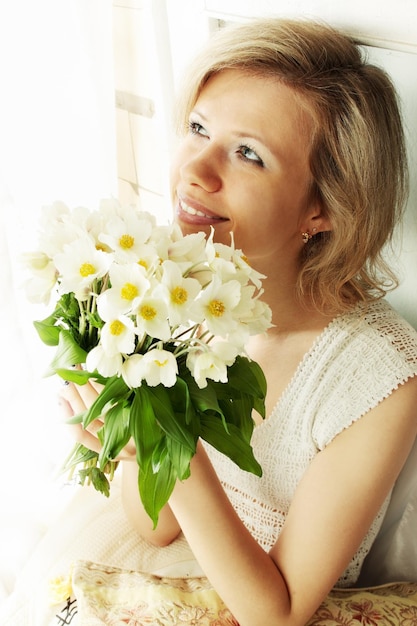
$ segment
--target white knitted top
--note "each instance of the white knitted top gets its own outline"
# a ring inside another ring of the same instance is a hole
[[[269,417],[255,428],[252,440],[255,455],[263,469],[263,477],[259,478],[241,470],[226,457],[207,445],[209,455],[228,496],[243,522],[262,547],[268,551],[276,541],[285,521],[289,507],[300,479],[316,454],[330,443],[334,437],[374,407],[402,383],[417,373],[417,332],[393,310],[387,302],[379,301],[366,307],[358,306],[354,311],[336,318],[327,326],[304,357],[290,383]],[[388,498],[338,584],[347,587],[357,580],[363,561],[379,529],[388,504]]]

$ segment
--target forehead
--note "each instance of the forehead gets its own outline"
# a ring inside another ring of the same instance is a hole
[[[279,109],[291,111],[294,118],[299,118],[299,121],[312,123],[315,117],[314,106],[306,94],[288,85],[280,77],[268,72],[253,71],[242,68],[225,69],[210,76],[197,93],[193,107],[199,103],[208,101],[213,98],[217,100],[221,98],[223,102],[236,98],[240,102],[240,110],[251,109],[256,101],[255,110],[260,113],[269,109],[271,114]]]
[[[222,121],[237,132],[253,136],[258,134],[270,144],[292,143],[309,152],[311,146],[315,124],[311,105],[306,96],[286,84],[276,76],[251,72],[239,69],[227,69],[212,75],[203,86],[192,109],[209,120],[221,124]]]

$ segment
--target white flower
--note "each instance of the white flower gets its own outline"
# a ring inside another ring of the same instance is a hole
[[[237,323],[233,316],[233,309],[236,307],[240,300],[241,287],[239,282],[234,279],[223,284],[218,276],[214,276],[211,282],[202,292],[196,303],[195,309],[197,314],[197,319],[201,314],[210,333],[224,337],[230,332],[234,330]]]
[[[63,251],[65,245],[72,243],[80,238],[85,237],[88,232],[86,225],[90,213],[87,208],[79,207],[71,211],[62,202],[57,202],[52,205],[47,207],[43,207],[41,215],[41,224],[43,228],[39,236],[39,248],[50,257],[54,257]]]
[[[163,341],[168,341],[171,337],[171,331],[168,320],[168,308],[165,299],[151,296],[146,296],[141,301],[136,312],[136,324],[138,334],[142,333],[146,333],[152,337],[159,339]]]
[[[191,314],[191,308],[195,299],[201,290],[200,282],[192,278],[184,278],[178,265],[173,262],[168,260],[163,262],[162,267],[163,272],[160,284],[155,291],[155,294],[161,294],[164,298],[167,304],[169,321],[172,326],[177,326],[185,323],[189,321]],[[203,318],[200,318],[194,322],[201,322]]]
[[[102,345],[99,344],[88,353],[86,359],[86,367],[89,372],[98,371],[103,377],[111,377],[116,375],[120,375],[122,366],[122,354],[110,354],[105,351]]]
[[[41,251],[34,251],[30,252],[24,253],[20,255],[20,261],[23,267],[29,270],[33,273],[42,272],[45,270],[47,270],[51,263],[50,257]]]
[[[262,281],[266,277],[252,268],[249,263],[248,260],[241,250],[235,249],[234,242],[233,233],[231,233],[231,246],[220,243],[214,243],[213,238],[214,231],[212,231],[207,241],[206,250],[208,262],[212,271],[221,277],[223,282],[232,279],[237,279],[242,285],[246,285],[250,281],[260,290]]]
[[[247,259],[241,250],[234,250],[233,257],[233,261],[236,267],[246,278],[246,280],[250,280],[256,287],[257,289],[261,289],[262,281],[266,276],[257,271],[251,267]]]
[[[260,334],[266,332],[270,328],[274,326],[272,323],[272,312],[269,306],[264,302],[256,298],[253,303],[253,307],[247,317],[242,317],[242,323],[246,324],[251,335]]]
[[[174,242],[178,241],[183,238],[183,236],[180,227],[175,222],[168,224],[155,226],[152,231],[149,242],[155,249],[163,261],[169,258],[169,251]]]
[[[116,259],[122,262],[136,261],[140,256],[140,246],[147,242],[152,232],[152,221],[147,217],[132,208],[121,217],[117,216],[107,222],[106,227],[106,231],[99,235],[99,241],[109,246],[115,253]]]
[[[132,354],[126,358],[122,366],[121,370],[121,374],[126,384],[131,388],[136,388],[141,386],[143,378],[143,367],[141,363],[144,355],[138,354]]]
[[[60,201],[56,201],[51,205],[42,207],[39,222],[40,225],[43,230],[48,231],[54,224],[58,223],[62,223],[66,218],[70,218],[71,214],[71,211],[66,204]]]
[[[137,247],[137,255],[135,261],[144,271],[146,275],[151,276],[158,273],[161,263],[161,259],[154,245],[148,243],[146,244],[142,244]]]
[[[30,302],[38,304],[49,304],[51,293],[56,283],[56,267],[50,258],[42,252],[24,253],[20,259],[23,266],[32,273],[32,277],[25,281],[23,286],[25,290],[26,296]]]
[[[233,364],[237,356],[238,351],[235,345],[224,341],[220,341],[215,343],[209,348],[202,350],[191,351],[188,353],[186,363],[192,374],[199,388],[205,388],[207,385],[207,379],[227,383],[227,367]]]
[[[168,258],[178,264],[184,273],[192,267],[200,264],[206,262],[205,248],[206,242],[204,232],[199,232],[183,236],[170,244],[168,251]]]
[[[122,265],[114,263],[110,268],[109,273],[110,281],[112,286],[97,297],[97,305],[100,316],[104,319],[122,314],[126,314],[136,310],[140,302],[150,287],[150,282],[144,274],[144,270],[137,263],[130,263]]]
[[[94,280],[103,277],[107,272],[112,262],[112,256],[96,249],[92,240],[86,236],[80,239],[64,246],[63,252],[56,255],[53,260],[61,276],[60,280],[59,291],[62,294],[74,292],[77,298],[81,300],[88,298],[89,290]]]
[[[126,316],[121,315],[106,322],[102,328],[101,331],[100,341],[106,353],[110,355],[114,355],[120,353],[129,354],[133,352],[135,348],[135,337],[136,337],[134,325],[132,320]]]
[[[145,379],[149,386],[155,386],[162,384],[166,387],[170,387],[175,384],[178,372],[178,366],[175,356],[170,352],[163,349],[155,348],[144,354],[140,362],[140,366],[142,368],[142,378]]]
[[[235,278],[236,276],[236,268],[232,259],[233,249],[229,246],[223,245],[225,244],[214,243],[213,238],[214,230],[212,229],[211,233],[206,243],[206,253],[209,266],[212,272],[221,278],[222,282],[226,282]],[[231,237],[232,243],[233,245],[233,237]]]

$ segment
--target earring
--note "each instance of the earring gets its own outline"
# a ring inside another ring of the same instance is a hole
[[[317,228],[313,228],[312,231],[313,234],[310,234],[308,231],[301,233],[303,243],[305,244],[309,242],[308,241],[312,239],[313,235],[317,232]]]

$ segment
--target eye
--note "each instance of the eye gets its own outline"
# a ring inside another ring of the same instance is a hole
[[[263,160],[261,159],[254,149],[247,145],[242,145],[238,147],[238,152],[242,157],[242,158],[248,161],[252,162],[260,166],[263,166],[264,164]]]
[[[208,137],[208,133],[205,129],[199,122],[190,120],[188,123],[188,130],[190,134],[196,135],[200,135],[204,137]]]

